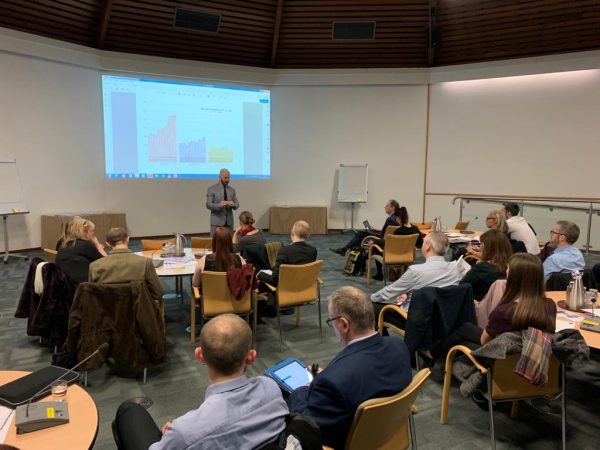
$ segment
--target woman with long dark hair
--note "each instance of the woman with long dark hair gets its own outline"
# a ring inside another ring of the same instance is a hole
[[[212,253],[204,256],[198,261],[193,278],[192,285],[197,287],[201,285],[201,275],[203,271],[210,271],[225,272],[230,269],[234,268],[238,268],[245,264],[245,260],[239,255],[234,253],[231,232],[226,227],[217,227],[212,238]]]
[[[497,280],[501,278],[505,278],[509,259],[512,254],[512,249],[509,241],[505,234],[498,230],[490,229],[481,235],[480,240],[481,244],[480,247],[481,255],[480,259],[462,279],[461,283],[468,283],[472,285],[473,291],[473,296],[475,300],[481,300],[487,293],[491,285]]]

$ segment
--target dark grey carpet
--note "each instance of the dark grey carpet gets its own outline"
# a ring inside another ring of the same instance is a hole
[[[189,287],[183,305],[177,301],[166,305],[168,360],[162,367],[149,371],[148,383],[143,386],[141,377],[120,368],[106,366],[89,374],[89,385],[86,389],[96,402],[100,417],[100,424],[95,449],[115,449],[109,425],[119,404],[126,399],[143,396],[150,397],[154,402],[150,412],[159,425],[198,406],[202,401],[207,382],[206,369],[195,360],[193,354],[195,346],[190,344],[185,328],[189,323]],[[448,425],[439,425],[439,418],[443,372],[438,363],[417,402],[420,413],[415,418],[419,447],[423,449],[489,449],[488,418],[470,399],[463,398],[455,387],[452,391]],[[317,362],[324,367],[341,348],[330,328],[323,323],[324,340],[320,340],[315,306],[303,307],[302,322],[300,328],[294,329],[294,316],[283,316],[284,351],[280,353],[276,319],[264,319],[265,323],[258,327],[258,360],[249,370],[249,375],[256,375],[282,358],[293,356],[308,362]],[[50,350],[40,347],[38,339],[25,334],[26,321],[13,317],[29,262],[12,259],[8,265],[0,264],[0,365],[2,369],[35,370],[50,363]],[[600,365],[590,362],[582,370],[568,372],[568,448],[598,449],[596,430],[600,415],[597,405],[600,398]],[[515,448],[546,449],[560,448],[560,417],[539,413],[528,405],[522,405],[519,420],[512,420],[503,408],[495,416],[498,449]],[[336,288],[346,285],[356,286],[370,293],[382,287],[382,282],[374,282],[368,289],[365,277],[349,277],[341,274],[345,259],[329,251],[328,247],[340,247],[349,237],[337,233],[326,236],[314,236],[309,241],[319,249],[319,257],[325,261],[322,274],[325,283],[322,288],[322,318],[327,319],[326,297]],[[290,241],[287,236],[268,236],[272,240]],[[586,257],[589,266],[599,261],[599,257]],[[173,282],[166,281],[165,290],[174,290]],[[132,250],[139,250],[139,242],[132,242]],[[41,251],[29,254],[41,256]]]

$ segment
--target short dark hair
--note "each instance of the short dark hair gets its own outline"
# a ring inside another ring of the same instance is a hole
[[[202,327],[200,338],[200,344],[205,362],[209,366],[219,374],[225,376],[233,374],[243,367],[247,356],[252,344],[252,332],[248,324],[241,318],[233,314],[223,314],[214,318]]]
[[[372,303],[365,293],[359,289],[351,286],[347,286],[338,289],[332,293],[328,299],[332,309],[336,314],[347,317],[351,327],[357,332],[362,333],[374,329],[375,318]]]
[[[106,237],[106,241],[112,246],[116,245],[120,242],[125,243],[128,237],[129,237],[126,228],[116,227],[115,228],[111,228],[108,232]]]
[[[507,210],[512,216],[516,216],[520,213],[520,209],[517,203],[509,202],[502,203],[506,212]]]

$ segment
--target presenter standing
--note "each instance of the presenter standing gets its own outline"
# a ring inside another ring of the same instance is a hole
[[[239,206],[235,191],[229,184],[230,178],[230,171],[224,168],[219,172],[219,182],[208,188],[207,193],[206,207],[211,211],[210,222],[212,236],[217,227],[227,227],[233,234],[233,210],[237,210]]]

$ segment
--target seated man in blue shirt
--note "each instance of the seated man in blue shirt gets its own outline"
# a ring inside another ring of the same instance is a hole
[[[344,287],[335,291],[328,299],[328,325],[333,327],[336,335],[345,347],[328,365],[325,369],[317,373],[310,385],[296,389],[287,400],[291,411],[312,417],[321,429],[323,444],[338,449],[343,448],[357,408],[363,402],[369,399],[394,395],[403,390],[411,381],[412,375],[408,350],[402,339],[397,336],[383,337],[376,333],[374,327],[375,320],[371,303],[365,293],[355,287]]]
[[[585,263],[584,258],[580,250],[573,246],[580,234],[580,230],[577,224],[569,221],[558,221],[553,227],[550,233],[550,237],[549,246],[554,248],[553,253],[545,259],[543,264],[545,281],[547,281],[553,273],[583,271],[585,267]]]
[[[120,406],[113,424],[113,432],[119,450],[169,450],[182,449],[195,450],[225,448],[249,450],[260,447],[274,440],[286,426],[285,419],[289,412],[278,385],[271,379],[263,376],[248,378],[245,374],[246,367],[254,362],[257,353],[252,347],[252,332],[247,323],[238,316],[227,314],[212,319],[202,328],[199,347],[194,351],[199,363],[207,365],[209,385],[206,390],[204,402],[199,407],[164,425],[161,432],[147,411],[137,403],[125,402]]]

